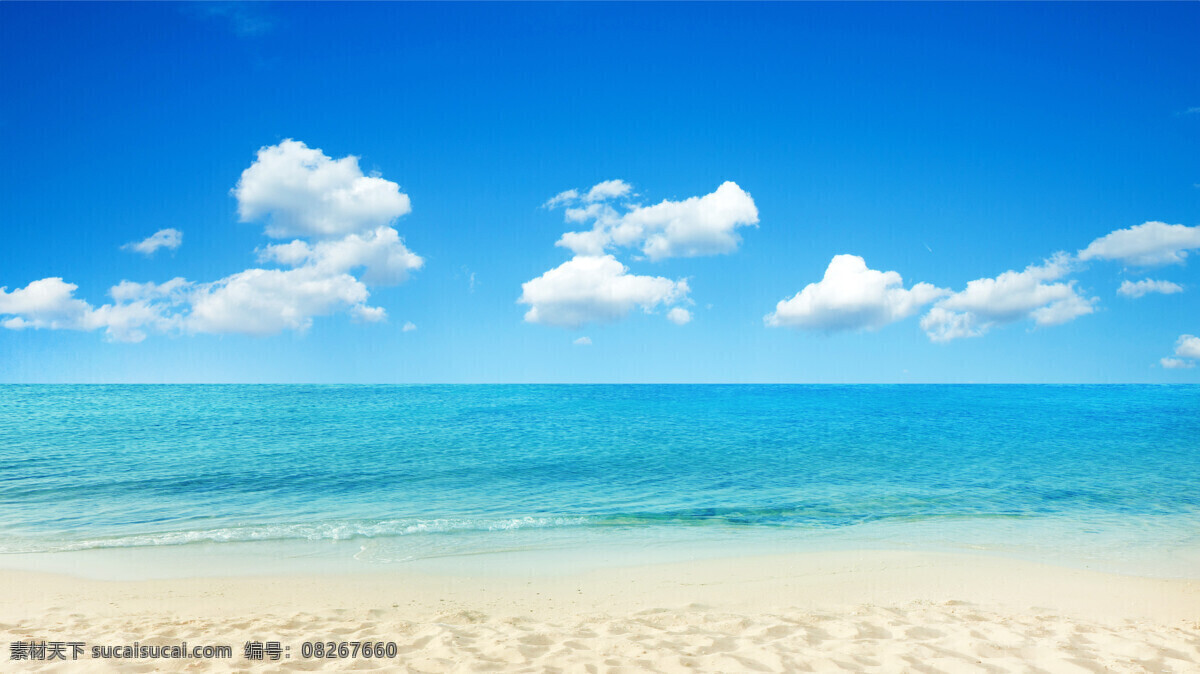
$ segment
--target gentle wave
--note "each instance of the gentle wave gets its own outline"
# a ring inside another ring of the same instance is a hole
[[[702,527],[711,526],[806,529],[835,529],[882,521],[910,521],[939,519],[1020,518],[1022,514],[997,512],[917,514],[910,512],[868,515],[817,513],[804,509],[766,508],[706,508],[656,512],[620,513],[584,516],[577,515],[535,516],[488,519],[453,518],[343,521],[235,526],[92,538],[81,540],[49,539],[13,539],[0,545],[0,554],[63,552],[93,549],[174,546],[208,543],[230,543],[264,541],[340,541],[441,534],[506,532],[518,530],[588,528]]]
[[[200,543],[225,543],[267,541],[338,541],[365,538],[394,537],[436,533],[508,531],[522,529],[581,526],[590,520],[586,517],[522,517],[490,520],[454,519],[359,521],[225,527],[201,530],[189,530],[77,540],[19,540],[0,545],[0,553],[8,554],[75,551],[93,549],[190,545]]]
[[[777,540],[883,535],[906,543],[916,531],[939,540],[984,546],[1036,539],[1038,550],[1073,544],[1084,550],[1104,539],[1134,551],[1194,545],[1200,519],[1200,471],[1195,438],[1200,437],[1200,387],[874,386],[560,386],[363,387],[255,386],[81,387],[0,387],[0,553],[221,544],[245,541],[345,541],[393,556],[591,542],[647,533],[654,540],[756,536]]]

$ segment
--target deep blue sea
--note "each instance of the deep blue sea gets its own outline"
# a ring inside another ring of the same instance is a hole
[[[1200,386],[764,386],[750,385],[222,386],[11,386],[0,386],[0,557],[101,549],[164,548],[202,553],[248,541],[340,546],[364,566],[509,550],[559,549],[627,541],[639,547],[805,550],[832,546],[926,548],[993,552],[1159,574],[1200,576]]]

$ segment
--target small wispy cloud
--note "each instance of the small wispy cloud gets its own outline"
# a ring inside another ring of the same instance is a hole
[[[1118,289],[1118,294],[1126,297],[1135,298],[1139,298],[1151,293],[1168,294],[1173,294],[1182,292],[1185,288],[1175,283],[1167,281],[1148,279],[1144,279],[1136,282],[1125,280]]]
[[[182,231],[171,228],[160,230],[140,242],[130,242],[120,247],[124,250],[131,250],[149,256],[153,255],[159,248],[165,248],[172,250],[179,248],[182,243]]]
[[[462,265],[460,268],[462,273],[467,279],[469,292],[473,293],[475,291],[476,283],[476,273],[472,271],[466,266]],[[456,279],[458,276],[456,273]]]
[[[193,15],[223,21],[240,37],[251,37],[263,34],[270,31],[274,25],[272,21],[263,8],[268,3],[250,2],[237,2],[207,1],[203,2],[190,3],[187,8]]]
[[[411,321],[407,321],[402,328],[402,332],[411,332],[417,330],[417,326]]]
[[[583,336],[585,337],[580,337],[574,340],[572,344],[579,346],[588,346],[592,345],[592,341],[589,337]]]

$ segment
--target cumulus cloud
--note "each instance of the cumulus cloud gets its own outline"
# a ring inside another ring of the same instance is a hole
[[[543,204],[544,208],[553,208],[575,204],[592,204],[628,196],[632,193],[632,186],[619,178],[600,182],[584,192],[574,189],[570,189],[559,193]],[[572,209],[578,211],[581,209]]]
[[[1093,312],[1095,299],[1088,299],[1079,294],[1074,281],[1056,282],[1072,270],[1071,257],[1059,252],[1039,265],[1031,265],[1021,272],[1007,271],[994,278],[984,278],[970,281],[964,290],[940,300],[921,320],[921,326],[932,341],[944,342],[959,338],[980,336],[996,325],[1030,318],[1038,326],[1058,325]]]
[[[261,148],[254,163],[244,171],[233,193],[238,201],[238,212],[243,222],[265,221],[268,237],[283,238],[291,236],[334,237],[363,232],[387,225],[411,211],[410,198],[400,191],[398,185],[381,177],[363,175],[355,155],[334,160],[318,149],[308,147],[302,142],[289,139],[275,145]]]
[[[182,231],[175,229],[170,228],[160,230],[144,240],[137,242],[131,242],[123,245],[122,249],[129,250],[150,256],[160,248],[172,250],[178,249],[182,243]]]
[[[411,332],[417,330],[417,326],[411,321],[406,321],[402,328],[402,332]]]
[[[689,288],[685,279],[673,280],[663,277],[641,276],[628,273],[629,269],[611,255],[595,256],[577,255],[568,261],[523,284],[519,302],[530,306],[524,317],[527,322],[570,327],[578,327],[590,322],[611,322],[626,316],[637,306],[649,313],[659,306],[670,306],[687,300]]]
[[[666,316],[668,320],[678,325],[684,325],[688,323],[692,320],[692,315],[690,311],[681,307],[674,307],[668,311]]]
[[[592,340],[588,337],[584,336],[576,339],[571,343],[577,346],[588,346],[592,345]]]
[[[583,200],[587,202],[594,202],[623,197],[629,194],[632,188],[629,184],[619,179],[614,179],[601,182],[595,185],[583,196]]]
[[[382,307],[375,307],[359,303],[350,308],[349,312],[353,320],[360,323],[369,323],[382,322],[386,320],[387,316],[386,310]]]
[[[1151,293],[1168,294],[1178,293],[1183,291],[1183,287],[1172,282],[1160,280],[1148,279],[1144,279],[1134,282],[1127,280],[1123,281],[1117,292],[1121,295],[1132,298],[1139,298]]]
[[[166,299],[174,303],[182,301],[186,293],[193,285],[185,279],[177,277],[161,284],[157,284],[152,282],[140,283],[124,280],[110,289],[110,294],[117,302],[129,302],[149,300],[161,300]]]
[[[168,286],[174,287],[173,283],[163,285],[145,284],[146,288],[134,289],[140,284],[123,284],[112,289],[115,303],[94,307],[89,303],[74,296],[77,286],[56,276],[31,282],[25,287],[7,293],[5,288],[0,288],[0,318],[0,325],[12,330],[33,329],[72,330],[88,331],[104,329],[108,338],[115,341],[140,342],[146,337],[145,329],[168,330],[179,323],[179,318],[164,312],[168,290],[159,290]]]
[[[809,284],[794,296],[778,302],[775,311],[763,317],[766,325],[775,327],[784,326],[826,331],[876,329],[912,315],[925,305],[950,292],[927,283],[918,283],[910,289],[904,289],[901,275],[894,271],[881,271],[869,269],[862,257],[843,254],[832,258],[821,281]]]
[[[1098,259],[1117,260],[1137,266],[1148,267],[1184,263],[1189,250],[1200,248],[1200,227],[1190,227],[1180,224],[1172,225],[1161,222],[1153,221],[1125,229],[1117,230],[1095,240],[1077,254],[1080,260]]]
[[[11,292],[0,288],[0,325],[12,329],[36,328],[90,330],[104,328],[111,340],[142,341],[150,329],[157,332],[268,335],[287,330],[307,331],[315,318],[345,311],[356,322],[380,322],[388,316],[383,308],[369,305],[369,286],[398,284],[423,265],[422,258],[409,250],[391,223],[409,210],[409,202],[394,183],[375,176],[363,176],[354,156],[335,160],[294,140],[259,149],[257,160],[244,172],[234,192],[242,219],[264,221],[267,236],[301,236],[289,242],[269,245],[258,251],[260,262],[273,263],[284,268],[250,268],[207,283],[177,278],[163,283],[123,281],[109,291],[114,303],[94,307],[73,295],[77,287],[58,278],[43,279]],[[164,230],[133,247],[141,252],[171,245],[173,230]]]
[[[11,329],[37,328],[58,329],[83,329],[92,310],[88,303],[73,296],[77,286],[57,277],[35,280],[24,287],[8,292],[6,287],[0,289],[0,316],[11,316],[3,325]]]
[[[1200,337],[1184,334],[1177,339],[1174,353],[1175,357],[1162,357],[1159,362],[1164,369],[1189,369],[1195,367],[1195,360],[1187,359],[1200,359]]]
[[[341,274],[361,269],[361,280],[372,285],[390,285],[400,283],[407,279],[410,271],[420,269],[424,262],[422,258],[408,250],[394,228],[383,226],[362,234],[352,233],[340,239],[318,241],[312,244],[300,240],[267,246],[259,252],[260,261],[273,261],[293,267],[305,266],[320,270],[331,275]]]
[[[579,199],[579,192],[575,189],[571,189],[560,192],[548,200],[543,205],[544,208],[554,208],[563,205],[575,202]]]
[[[1176,342],[1175,351],[1175,355],[1188,358],[1200,358],[1200,337],[1195,336],[1188,334],[1180,336]]]
[[[676,257],[693,257],[735,252],[741,241],[737,228],[758,225],[758,212],[752,197],[733,182],[727,181],[710,194],[678,201],[665,200],[652,206],[611,204],[610,200],[628,195],[632,187],[620,180],[611,180],[595,185],[584,194],[571,189],[551,199],[546,205],[552,207],[575,203],[564,210],[564,217],[567,222],[591,223],[592,229],[565,233],[556,244],[578,255],[599,256],[612,247],[635,248],[652,260]]]
[[[304,331],[310,327],[313,317],[331,314],[338,310],[357,307],[365,303],[369,295],[366,285],[349,274],[328,274],[313,267],[302,267],[290,270],[264,269],[248,269],[215,282],[197,287],[191,296],[191,311],[187,321],[188,332],[264,335],[274,334],[288,329]]]

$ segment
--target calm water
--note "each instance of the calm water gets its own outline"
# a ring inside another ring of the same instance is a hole
[[[1186,576],[1200,546],[1200,386],[518,386],[0,386],[0,553],[37,553],[106,548],[224,545],[241,541],[352,541],[364,564],[511,548],[574,545],[626,537],[668,541],[786,541],[799,548],[829,543],[932,546],[1116,558],[1144,555],[1177,562],[1168,573]]]

